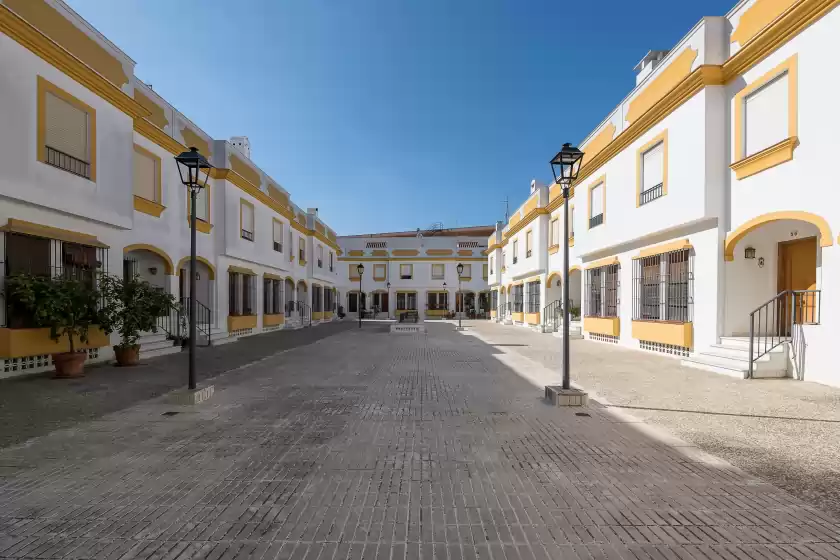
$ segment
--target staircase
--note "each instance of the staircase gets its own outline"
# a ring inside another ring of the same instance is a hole
[[[575,340],[582,339],[584,338],[580,321],[570,321],[569,328],[569,340]],[[562,338],[564,337],[564,333],[562,324],[560,324],[557,330],[551,333],[554,337]]]
[[[747,335],[743,337],[721,337],[721,343],[712,345],[704,351],[692,354],[688,357],[682,359],[681,364],[685,366],[745,379],[749,378],[750,364],[750,339]],[[787,365],[788,361],[788,348],[786,344],[779,344],[758,358],[754,358],[752,378],[781,378],[788,377]],[[759,346],[756,340],[753,345],[753,356],[759,355]]]
[[[209,328],[209,337],[206,331],[198,331],[197,340],[197,345],[208,346],[218,346],[237,341],[238,337],[233,336],[227,331],[211,325]]]
[[[544,333],[548,333],[560,338],[564,338],[562,310],[562,305],[560,300],[555,300],[544,308],[541,315],[542,319],[542,325],[540,325],[540,332]],[[570,320],[569,327],[570,339],[583,339],[581,322]]]
[[[153,333],[142,333],[138,340],[140,347],[140,360],[145,359],[181,352],[181,346],[171,339],[168,334],[163,332]]]

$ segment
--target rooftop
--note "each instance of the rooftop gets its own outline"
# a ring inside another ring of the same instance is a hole
[[[453,237],[466,236],[485,237],[495,232],[495,225],[484,225],[482,226],[475,226],[456,228],[429,229],[427,230],[417,229],[409,231],[380,233],[375,233],[338,236],[341,238],[373,238],[396,237],[416,237],[418,233],[428,236],[434,236]]]

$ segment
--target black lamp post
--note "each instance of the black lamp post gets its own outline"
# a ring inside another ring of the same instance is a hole
[[[202,189],[206,188],[212,166],[202,154],[194,147],[190,147],[189,151],[182,153],[175,157],[182,182],[190,191],[190,228],[191,232],[190,275],[189,288],[190,292],[189,309],[189,369],[188,386],[189,390],[196,390],[195,353],[197,332],[196,325],[196,201],[198,192]]]
[[[456,308],[457,306],[457,298],[461,296],[461,311],[458,316],[459,320],[458,329],[461,330],[462,326],[461,322],[464,309],[465,305],[464,298],[463,294],[461,290],[461,279],[464,266],[461,262],[456,267],[458,278],[458,293],[456,296]]]
[[[359,328],[363,327],[362,326],[362,276],[364,271],[364,267],[361,263],[357,265],[357,270],[359,277],[359,287],[358,308]]]
[[[386,310],[388,314],[388,319],[390,319],[390,287],[391,285],[389,281],[386,284],[387,295],[387,299],[386,300],[388,305],[388,309]]]
[[[566,390],[570,389],[570,359],[569,336],[569,216],[568,210],[571,184],[576,180],[583,160],[584,153],[577,148],[565,143],[560,151],[550,162],[556,183],[561,184],[564,200],[564,231],[563,244],[564,250],[563,303],[563,326],[564,330],[563,343],[563,376],[562,387]]]

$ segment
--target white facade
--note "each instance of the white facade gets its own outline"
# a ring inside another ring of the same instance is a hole
[[[680,356],[690,365],[733,375],[748,373],[751,321],[754,344],[775,345],[789,361],[777,371],[767,366],[761,350],[754,350],[753,376],[783,374],[840,386],[840,375],[832,364],[832,338],[840,331],[838,294],[832,289],[831,274],[839,274],[834,235],[839,224],[832,181],[833,132],[840,117],[830,110],[832,93],[840,83],[835,72],[826,71],[839,41],[840,13],[831,2],[794,2],[789,8],[765,0],[741,1],[727,16],[705,18],[659,61],[640,65],[637,86],[583,142],[584,163],[569,204],[574,216],[569,250],[571,306],[588,338]],[[560,187],[553,184],[534,210],[532,196],[488,241],[488,262],[507,262],[491,275],[490,286],[499,293],[499,321],[555,327],[546,316],[549,304],[561,298],[562,245],[551,243],[552,220],[557,219],[562,233],[563,207]],[[540,280],[543,317],[516,314],[507,305],[517,284]],[[545,236],[536,244],[548,259],[545,267],[512,262],[513,243],[517,240],[521,256],[523,231],[530,229]],[[662,161],[663,169],[646,175],[643,162]],[[594,204],[589,193],[603,188],[603,196]]]
[[[332,320],[338,272],[335,266],[339,249],[334,232],[317,216],[296,206],[285,189],[259,169],[248,157],[250,146],[246,137],[234,138],[238,145],[213,139],[133,75],[134,63],[59,0],[0,1],[0,16],[8,33],[0,34],[0,67],[7,79],[0,81],[0,117],[5,125],[0,132],[0,184],[3,275],[39,265],[38,257],[22,255],[21,238],[47,240],[52,254],[43,260],[56,272],[68,266],[69,252],[76,245],[95,248],[97,263],[85,263],[119,276],[130,270],[179,298],[188,297],[190,240],[188,195],[172,157],[194,145],[216,167],[205,191],[207,206],[200,206],[197,240],[197,300],[205,309],[199,335],[217,342],[238,336]],[[58,346],[37,329],[18,328],[2,304],[0,331],[0,377],[46,368]],[[111,341],[98,335],[89,346],[91,359],[109,359]],[[80,145],[75,157],[68,157],[48,144],[63,142],[68,129]],[[54,103],[82,116],[83,130],[59,119]],[[275,228],[282,228],[282,243],[275,245]],[[229,281],[243,284],[231,292]],[[315,255],[324,254],[320,267]]]
[[[377,309],[376,317],[398,319],[400,314],[409,311],[417,311],[420,319],[444,318],[448,312],[481,317],[488,316],[490,309],[487,262],[482,255],[490,227],[469,228],[339,237],[343,255],[337,263],[343,280],[341,291],[343,298],[340,304],[349,316],[358,315],[357,299],[361,277],[362,310],[372,312]],[[463,306],[459,295],[459,279],[457,267],[461,263],[464,267],[460,280],[460,289],[463,294]],[[360,263],[364,268],[360,278],[356,269]]]

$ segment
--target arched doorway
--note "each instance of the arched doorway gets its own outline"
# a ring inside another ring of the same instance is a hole
[[[756,334],[789,335],[791,323],[814,323],[819,321],[818,314],[821,282],[822,248],[833,245],[832,233],[824,219],[813,214],[802,212],[777,212],[756,217],[732,231],[727,237],[724,246],[725,272],[724,335],[747,336],[750,330],[750,314],[761,308],[762,325],[755,325]]]
[[[476,300],[475,293],[471,291],[456,292],[456,313],[463,314],[469,317],[474,317],[476,310]]]
[[[367,300],[366,295],[363,291],[360,298],[360,292],[357,290],[352,290],[347,293],[347,313],[353,315],[358,314],[360,307],[363,313],[367,308]]]
[[[296,295],[295,290],[295,284],[292,278],[288,277],[284,280],[285,303],[286,315],[291,315],[295,310]]]
[[[212,312],[216,310],[215,285],[215,269],[209,261],[202,257],[196,257],[196,300],[207,308]],[[184,257],[179,261],[178,266],[179,297],[184,298],[189,297],[190,284],[189,279],[190,261],[190,257]],[[218,314],[213,312],[214,323]]]
[[[579,320],[581,316],[582,301],[583,291],[582,272],[580,267],[576,265],[571,267],[569,275],[569,289],[570,311],[570,318],[573,320]]]
[[[124,247],[124,277],[138,276],[150,284],[168,292],[171,290],[169,279],[174,273],[174,266],[172,261],[164,251],[153,246],[142,244],[137,244]]]
[[[310,305],[308,297],[308,287],[305,281],[299,280],[297,286],[297,301],[307,305]]]

